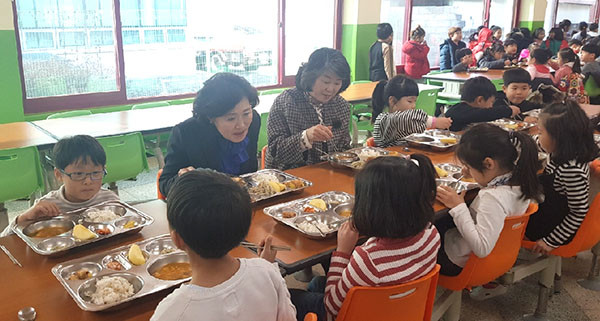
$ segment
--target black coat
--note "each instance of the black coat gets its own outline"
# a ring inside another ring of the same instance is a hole
[[[456,57],[456,51],[463,48],[466,48],[466,44],[461,41],[457,44],[453,42],[449,37],[440,46],[440,70],[448,70],[452,68],[459,63],[458,59]]]
[[[167,196],[171,186],[174,181],[178,176],[178,172],[181,168],[185,168],[191,166],[195,168],[207,168],[222,172],[222,165],[220,157],[221,151],[217,143],[221,135],[213,124],[205,120],[202,120],[192,117],[177,125],[173,128],[170,140],[169,139],[168,150],[162,174],[159,180],[159,188],[162,194]],[[253,118],[247,136],[249,140],[247,150],[249,158],[246,162],[241,164],[239,174],[247,173],[256,171],[258,167],[257,154],[257,143],[261,122],[259,114],[253,110]]]

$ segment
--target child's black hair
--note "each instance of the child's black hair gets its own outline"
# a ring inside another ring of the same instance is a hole
[[[595,23],[591,23],[589,26],[589,30],[595,32],[598,30],[599,24],[594,22]]]
[[[507,87],[512,83],[526,83],[530,85],[531,85],[531,77],[529,73],[524,69],[520,68],[516,68],[514,69],[510,69],[504,72],[503,77],[504,86]]]
[[[392,238],[404,238],[413,236],[424,230],[432,221],[434,213],[433,204],[436,194],[435,171],[429,158],[421,154],[412,154],[409,159],[397,157],[380,157],[368,162],[355,178],[355,202],[353,210],[353,219],[354,225],[360,234],[369,237]]]
[[[482,96],[486,100],[495,95],[496,93],[496,88],[492,82],[488,78],[481,76],[476,77],[466,80],[463,86],[461,96],[461,100],[467,102],[474,102],[477,97]]]
[[[455,55],[458,61],[460,62],[461,59],[466,56],[471,55],[472,55],[472,50],[468,48],[461,48],[456,51]]]
[[[171,188],[167,202],[167,218],[171,229],[175,230],[189,248],[203,258],[214,259],[223,257],[246,237],[250,226],[252,215],[251,201],[248,192],[237,184],[228,176],[209,169],[199,169],[184,174],[177,179]]]
[[[383,40],[388,38],[393,33],[393,29],[390,23],[381,23],[377,25],[377,31],[376,31],[378,39],[382,39]]]
[[[549,49],[543,48],[536,48],[530,55],[530,57],[535,58],[535,64],[542,65],[546,64],[550,59],[552,57],[552,53]]]
[[[533,38],[534,39],[538,39],[539,35],[543,33],[545,34],[545,30],[542,28],[538,28],[534,31]]]
[[[586,114],[576,102],[572,100],[568,100],[564,103],[555,103],[544,108],[540,114],[539,121],[554,142],[554,150],[551,154],[551,159],[560,164],[565,163],[573,159],[579,162],[589,162],[598,156],[598,147],[594,141],[593,133],[594,129],[592,123]]]
[[[548,34],[548,40],[551,33],[554,33],[554,35],[553,39],[559,41],[563,41],[564,39],[564,34],[562,29],[560,28],[551,28]]]
[[[600,57],[600,46],[599,46],[595,44],[585,44],[581,49],[581,51],[585,51],[591,54],[593,54],[595,55],[595,59]]]
[[[496,31],[503,29],[502,28],[496,25],[492,25],[490,28],[490,29],[492,32],[493,35],[494,33],[495,35]],[[496,39],[495,36],[494,39]]]
[[[503,45],[497,42],[493,44],[485,50],[484,55],[494,57],[495,53],[505,53],[505,50]]]
[[[426,33],[424,29],[419,25],[416,28],[410,32],[410,38],[411,40],[415,40],[420,37],[425,37]]]
[[[519,28],[520,31],[523,35],[524,39],[532,40],[531,39],[531,32],[528,28],[524,27]]]
[[[565,63],[572,62],[573,62],[572,71],[575,73],[581,73],[581,64],[578,55],[570,48],[564,48],[560,50],[559,49],[558,55]]]
[[[394,97],[399,100],[403,97],[412,96],[419,96],[419,89],[417,83],[413,80],[402,75],[398,75],[389,80],[383,80],[378,83],[375,88],[372,95],[372,106],[373,110],[372,121],[374,123],[377,117],[389,103],[389,97]]]
[[[77,135],[70,137],[60,139],[53,148],[54,164],[57,169],[64,170],[68,165],[77,163],[86,164],[90,160],[94,165],[105,166],[106,164],[106,155],[104,149],[96,139],[88,135]]]
[[[585,39],[587,36],[587,30],[588,26],[587,22],[583,21],[578,24],[578,28],[580,31],[582,39]]]
[[[511,38],[510,38],[506,40],[505,40],[503,44],[504,48],[505,48],[512,45],[518,46],[517,41],[515,39]]]
[[[474,42],[478,41],[478,38],[479,32],[486,26],[480,25],[475,32],[472,33],[469,37],[469,42]]]
[[[581,41],[577,39],[574,39],[570,40],[568,44],[569,46],[569,47],[573,45],[583,46],[581,45],[583,45],[582,41]]]
[[[470,167],[480,172],[485,172],[484,161],[487,157],[495,160],[502,169],[512,171],[512,176],[508,183],[513,186],[521,186],[522,199],[533,199],[539,201],[542,193],[542,189],[537,178],[537,172],[540,168],[536,144],[530,136],[520,131],[509,132],[504,130],[497,126],[486,123],[480,123],[469,128],[462,136],[456,150],[456,155],[461,161]]]

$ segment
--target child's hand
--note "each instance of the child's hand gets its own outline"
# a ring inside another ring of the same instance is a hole
[[[178,172],[178,176],[180,176],[188,172],[195,170],[196,169],[192,166],[189,166],[185,168],[181,168]]]
[[[532,249],[535,253],[540,253],[546,255],[554,249],[555,248],[553,248],[545,243],[542,239],[540,239],[536,241],[535,244]]]
[[[437,194],[436,199],[450,209],[454,208],[464,202],[464,196],[465,192],[458,194],[451,188],[447,186],[438,186],[437,189]]]
[[[509,60],[506,60],[504,63],[505,66],[508,66],[512,64],[513,63]]]
[[[337,240],[337,251],[349,254],[351,254],[358,240],[359,235],[349,220],[342,224],[342,225],[338,231]]]
[[[435,127],[439,129],[447,129],[451,126],[452,122],[452,119],[447,117],[437,117]]]
[[[516,106],[512,105],[509,106],[512,111],[511,116],[512,117],[514,117],[520,114],[521,112],[520,108]]]
[[[41,200],[33,207],[24,213],[18,216],[18,221],[34,220],[38,218],[44,217],[55,216],[60,214],[60,210],[55,203],[49,201]]]
[[[276,257],[277,251],[272,249],[271,247],[272,243],[272,237],[273,236],[269,235],[263,239],[260,243],[259,246],[263,248],[262,249],[258,249],[258,255],[262,258],[270,262],[274,262]]]

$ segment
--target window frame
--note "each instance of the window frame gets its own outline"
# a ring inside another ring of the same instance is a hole
[[[559,6],[560,0],[548,0],[547,5],[553,5],[554,11],[553,9],[551,20],[552,18],[552,25],[554,26],[558,26],[559,21],[557,21],[558,8]],[[591,11],[591,21],[598,23],[600,18],[600,5],[598,0],[596,0],[593,5]],[[572,21],[572,23],[578,23],[578,21]]]
[[[22,57],[23,56],[16,1],[11,1],[17,46],[18,64],[21,81],[23,107],[25,114],[39,113],[73,109],[79,109],[120,105],[127,105],[145,102],[169,100],[194,97],[196,93],[191,93],[163,96],[132,98],[127,97],[124,56],[123,29],[127,30],[131,27],[123,27],[122,22],[120,0],[111,0],[113,5],[113,35],[116,60],[115,64],[116,70],[115,78],[117,91],[101,92],[32,98],[27,98]],[[260,89],[269,89],[293,86],[295,81],[294,76],[285,76],[285,14],[286,0],[278,0],[278,40],[277,83],[272,85],[256,87]],[[343,0],[328,0],[334,1],[333,34],[334,43],[332,44],[334,49],[341,50],[342,14],[342,6]],[[139,30],[138,39],[141,45],[143,38],[141,32],[147,29]],[[60,45],[57,33],[54,39],[55,46]],[[163,35],[168,44],[168,32]]]

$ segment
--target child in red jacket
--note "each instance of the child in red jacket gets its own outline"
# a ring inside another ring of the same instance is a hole
[[[430,69],[427,55],[430,49],[425,40],[425,30],[419,26],[415,30],[411,31],[410,38],[412,39],[402,45],[402,51],[406,56],[405,72],[410,78],[419,79],[424,75],[428,73]]]

